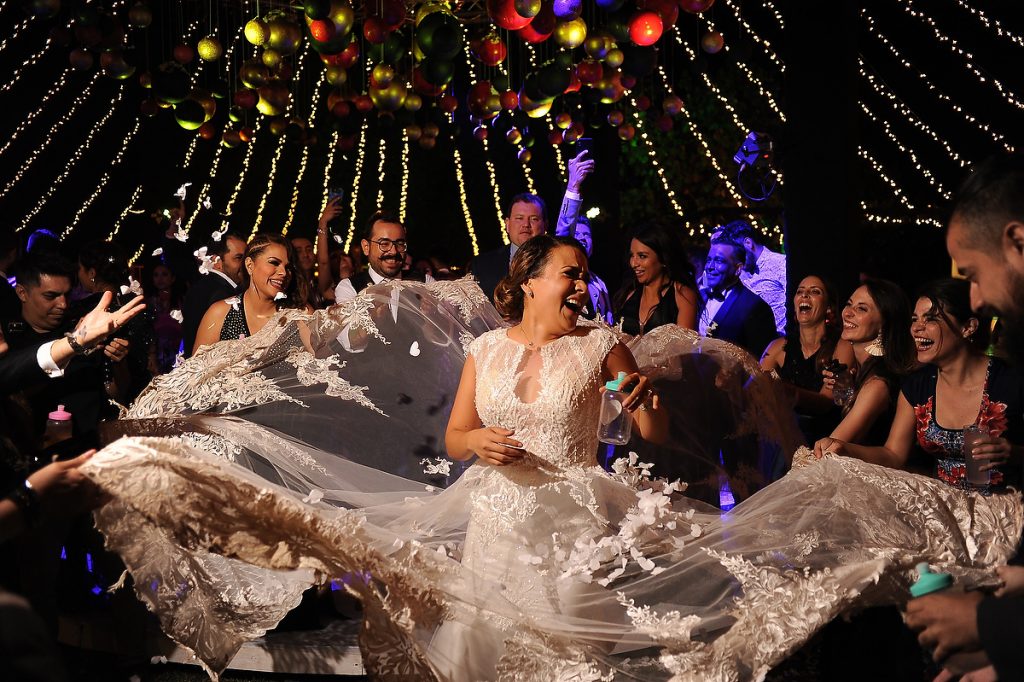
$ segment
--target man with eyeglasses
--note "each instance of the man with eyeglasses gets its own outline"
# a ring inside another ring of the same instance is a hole
[[[494,291],[498,284],[508,273],[511,260],[520,246],[529,239],[547,231],[546,208],[542,199],[538,196],[528,193],[522,193],[513,197],[505,221],[505,228],[510,243],[496,250],[475,257],[470,266],[470,271],[476,278],[481,288],[489,300],[493,302]]]
[[[340,282],[335,289],[335,300],[337,304],[355,298],[357,294],[370,285],[395,280],[433,281],[432,277],[426,276],[425,280],[414,271],[403,271],[404,260],[408,249],[406,229],[397,217],[383,210],[379,210],[372,215],[367,223],[361,243],[362,252],[366,256],[369,266],[367,270],[356,273]]]

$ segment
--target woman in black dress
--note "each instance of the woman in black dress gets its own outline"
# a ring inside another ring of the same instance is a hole
[[[638,230],[631,241],[629,265],[635,276],[616,296],[614,303],[614,317],[623,331],[634,336],[641,335],[665,324],[675,324],[690,329],[696,329],[699,304],[699,299],[692,270],[682,251],[677,239],[664,229],[652,224]]]

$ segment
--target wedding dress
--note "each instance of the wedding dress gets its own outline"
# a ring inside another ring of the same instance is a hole
[[[367,672],[377,678],[460,680],[752,680],[761,678],[833,617],[859,607],[905,601],[916,562],[927,561],[969,587],[981,584],[1016,548],[1024,518],[1019,496],[966,494],[933,480],[830,455],[816,464],[805,449],[797,451],[792,471],[725,514],[679,494],[686,485],[650,479],[649,468],[632,455],[608,473],[598,466],[596,433],[602,361],[620,337],[606,326],[587,324],[533,352],[511,339],[474,284],[465,281],[375,286],[350,303],[310,317],[290,311],[251,338],[218,344],[154,383],[117,426],[125,436],[98,453],[83,470],[115,498],[96,513],[97,525],[131,572],[137,593],[158,616],[166,634],[193,650],[215,676],[243,642],[261,635],[295,606],[306,587],[334,578],[362,600],[365,616],[359,639]],[[772,383],[741,350],[669,326],[630,343],[642,369],[663,385],[677,387],[671,414],[685,420],[687,390],[695,401],[714,393],[732,428],[788,449],[794,436]],[[509,427],[526,448],[522,462],[508,466],[458,465],[439,456],[447,414],[466,354],[476,361],[476,407],[485,426]],[[716,368],[696,386],[687,383],[695,355]],[[359,352],[345,354],[337,342],[338,333],[357,335]],[[674,441],[704,427],[673,428]]]

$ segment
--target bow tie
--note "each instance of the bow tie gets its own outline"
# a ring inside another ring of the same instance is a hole
[[[725,298],[725,291],[718,291],[711,289],[707,289],[709,290],[705,290],[705,297],[707,301],[715,300],[723,302]]]

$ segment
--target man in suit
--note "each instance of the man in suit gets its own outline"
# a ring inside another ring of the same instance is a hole
[[[1005,349],[1019,367],[1024,361],[1024,178],[1024,153],[1001,153],[978,165],[961,187],[955,200],[946,238],[947,248],[961,275],[971,282],[971,305],[975,310],[998,314],[1004,326]],[[965,592],[948,590],[911,600],[907,605],[906,624],[919,632],[919,642],[933,650],[935,659],[955,672],[984,665],[971,679],[1024,680],[1024,595],[1013,593],[996,597],[979,590]],[[963,663],[956,660],[959,654],[984,654],[982,663]],[[1019,544],[1017,554],[1009,563],[1019,565],[1024,563],[1022,548]]]
[[[701,335],[731,342],[745,349],[758,360],[770,342],[776,338],[775,318],[770,307],[758,296],[746,288],[740,281],[740,273],[745,263],[745,252],[743,246],[735,242],[720,238],[712,241],[705,264],[705,286],[702,290],[704,305],[699,321],[699,331]]]
[[[510,263],[519,247],[529,239],[547,231],[546,208],[542,199],[538,196],[527,193],[515,195],[511,200],[505,221],[505,229],[510,243],[496,250],[482,254],[473,259],[470,269],[488,299],[493,302],[494,291],[498,284],[508,273]]]
[[[362,251],[368,262],[368,268],[340,281],[335,290],[335,302],[340,303],[351,299],[368,286],[398,279],[433,282],[433,277],[419,277],[415,271],[404,271],[403,267],[408,248],[406,228],[395,215],[383,210],[378,210],[370,218],[365,226],[360,244]]]
[[[214,259],[208,273],[199,275],[192,284],[182,303],[183,351],[186,358],[191,357],[200,322],[208,309],[214,303],[237,294],[243,278],[243,267],[246,242],[240,235],[234,232],[227,232],[218,240],[211,240],[207,245],[207,256]]]

